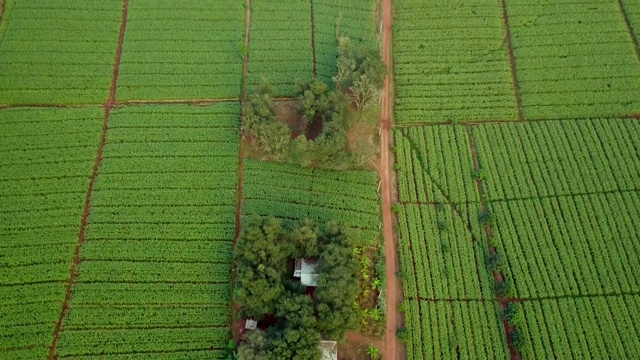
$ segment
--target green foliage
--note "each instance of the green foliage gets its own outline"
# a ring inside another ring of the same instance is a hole
[[[406,344],[410,339],[410,334],[408,330],[404,327],[397,330],[396,333],[397,338],[402,342]]]
[[[286,273],[286,267],[282,265],[291,257],[291,253],[287,250],[289,236],[283,228],[280,221],[272,218],[251,218],[239,237],[235,251],[237,262],[237,269],[238,273],[235,293],[237,302],[241,305],[241,312],[243,317],[259,318],[264,315],[275,313],[276,307],[283,295],[285,290],[282,280]]]
[[[378,360],[381,358],[380,349],[373,345],[369,345],[367,349],[367,353],[369,356],[371,360]]]
[[[343,92],[335,90],[331,90],[327,84],[318,80],[313,80],[305,82],[299,81],[296,86],[296,97],[298,101],[298,105],[300,110],[310,123],[314,122],[318,118],[323,120],[326,123],[334,121],[342,122],[344,118],[347,104],[347,100]]]
[[[519,326],[524,323],[524,318],[521,304],[516,303],[512,302],[503,310],[503,317],[510,325]]]
[[[357,314],[352,311],[352,304],[358,295],[359,289],[355,282],[358,272],[358,267],[351,250],[355,244],[353,237],[346,230],[334,223],[327,223],[321,240],[324,245],[321,253],[318,268],[320,275],[319,282],[315,295],[318,302],[319,328],[324,337],[332,339],[342,339],[347,329],[355,329],[357,325]]]
[[[276,325],[268,330],[265,342],[262,335],[254,335],[256,339],[251,338],[249,343],[240,347],[239,354],[249,353],[269,359],[284,359],[294,358],[319,359],[318,343],[321,337],[332,339],[342,339],[346,331],[355,329],[357,325],[357,316],[352,307],[359,290],[357,280],[358,265],[354,256],[355,239],[353,235],[342,226],[332,222],[319,225],[310,220],[301,221],[286,230],[280,221],[273,218],[253,217],[246,223],[236,246],[237,266],[238,272],[236,292],[236,299],[243,317],[261,318],[265,315],[272,314],[278,317]],[[319,279],[315,294],[315,302],[304,293],[304,288],[299,282],[286,279],[287,262],[296,257],[320,257],[317,269]]]
[[[519,326],[515,326],[511,332],[510,334],[510,338],[511,344],[515,350],[519,352],[521,354],[527,342],[527,340],[526,336],[524,332]]]
[[[380,90],[383,86],[386,73],[386,66],[380,56],[380,52],[378,48],[373,46],[368,46],[363,43],[356,43],[347,37],[341,35],[338,40],[338,50],[337,73],[333,78],[337,85],[341,89],[348,88],[350,96],[360,111],[374,104],[379,98],[380,94]]]
[[[497,249],[495,249],[494,253],[490,254],[488,254],[486,261],[487,267],[488,267],[490,271],[500,271],[502,267],[504,264],[504,257],[502,253],[502,252]]]

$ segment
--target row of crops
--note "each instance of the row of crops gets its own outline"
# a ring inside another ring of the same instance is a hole
[[[311,17],[311,0],[251,0],[251,14],[248,75],[247,82],[250,88],[261,83],[262,78],[268,78],[272,84],[278,87],[278,95],[285,96],[290,96],[294,94],[296,81],[301,80],[305,81],[313,77],[313,59]]]
[[[245,27],[244,20],[245,14],[243,1],[235,0],[216,1],[216,6],[211,6],[210,1],[202,0],[190,1],[178,4],[173,1],[161,0],[136,0],[129,1],[127,22],[118,85],[118,100],[208,99],[215,98],[239,98],[241,90],[243,61],[242,46],[244,42]]]
[[[640,189],[637,166],[640,161],[639,123],[631,119],[600,119],[474,126],[470,128],[451,126],[412,127],[395,130],[400,200],[398,207],[399,229],[399,253],[405,297],[438,304],[459,300],[472,303],[487,302],[496,307],[494,282],[488,270],[487,238],[481,226],[483,214],[490,220],[493,235],[490,241],[502,255],[501,271],[512,286],[509,296],[522,301],[523,319],[520,325],[527,340],[520,353],[526,358],[582,358],[590,356],[628,358],[640,348],[640,331],[634,324],[640,298],[637,265],[640,261],[639,233]],[[434,329],[433,321],[425,326],[425,315],[412,310],[406,313],[409,333],[416,337],[420,328]],[[424,338],[424,343],[418,346],[415,338],[409,346],[419,359],[446,356],[443,349],[431,356],[433,343]],[[477,196],[464,191],[475,186],[476,178],[481,181],[489,214],[483,213]],[[439,342],[440,349],[448,347],[458,349],[457,337],[451,335]],[[504,330],[498,328],[489,335],[495,344],[503,341]],[[480,171],[472,171],[473,153],[479,161]],[[443,306],[435,315],[446,319],[447,309]],[[439,176],[438,172],[446,168],[449,172]]]
[[[528,119],[571,118],[602,116],[621,116],[640,112],[640,69],[636,52],[617,0],[559,1],[551,3],[545,0],[510,0],[507,7],[511,26],[513,47],[517,65],[517,76],[521,91],[524,115]]]
[[[574,1],[508,0],[504,9],[499,0],[444,3],[439,1],[395,0],[394,43],[394,67],[397,97],[395,111],[396,123],[420,123],[454,121],[518,120],[517,102],[521,102],[524,120],[544,119],[624,116],[640,112],[640,69],[638,65],[638,50],[634,48],[634,36],[637,45],[637,35],[628,31],[624,14],[628,15],[632,28],[640,26],[640,5],[631,1],[603,0]]]
[[[487,334],[500,334],[502,325],[499,320],[499,310],[494,302],[455,301],[445,302],[419,301],[410,300],[405,311],[409,331],[406,343],[407,359],[509,359],[505,338],[487,336]]]
[[[57,348],[58,356],[133,354],[150,352],[157,353],[209,350],[209,357],[225,349],[229,332],[231,281],[229,269],[233,259],[233,239],[235,228],[235,189],[237,185],[239,103],[229,103],[200,108],[181,105],[157,106],[137,106],[115,109],[111,115],[102,161],[92,196],[91,210],[86,231],[86,240],[81,249],[77,277]]]
[[[17,0],[4,0],[5,9],[0,26],[0,104],[83,103],[102,104],[108,96],[111,82],[122,14],[122,3],[117,1],[81,0],[21,1]]]
[[[90,175],[91,175],[102,128],[103,109],[96,107],[79,109],[7,109],[0,112],[0,211],[0,335],[0,357],[15,358],[47,358],[55,327],[59,317],[69,278],[69,269],[72,263]]]
[[[378,181],[375,173],[367,171],[335,171],[305,168],[283,163],[274,163],[245,159],[243,181],[243,213],[245,217],[254,215],[278,217],[287,220],[297,220],[309,218],[322,222],[338,220],[358,233],[359,242],[364,245],[375,245],[378,239],[380,222],[379,207],[379,198],[377,192]]]
[[[517,120],[517,111],[507,46],[504,40],[505,32],[500,1],[462,1],[446,2],[435,0],[396,0],[394,4],[393,50],[396,93],[395,112],[396,123],[442,122],[451,119],[468,121],[477,120]]]

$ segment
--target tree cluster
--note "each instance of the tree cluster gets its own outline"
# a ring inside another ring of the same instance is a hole
[[[347,134],[353,122],[349,112],[349,106],[352,101],[360,112],[378,101],[386,72],[386,67],[380,57],[378,49],[354,42],[345,36],[339,37],[337,73],[334,78],[335,84],[329,84],[316,80],[297,83],[295,96],[297,107],[300,113],[300,123],[304,130],[315,125],[322,128],[319,134],[309,136],[302,134],[294,139],[288,126],[277,119],[273,101],[277,89],[265,80],[250,97],[243,110],[243,130],[250,138],[254,147],[263,152],[272,160],[296,162],[303,166],[315,165],[320,167],[345,168],[354,160],[349,151]]]
[[[321,338],[342,339],[347,331],[357,327],[357,318],[351,307],[358,292],[357,276],[358,268],[352,251],[355,245],[354,236],[340,225],[334,223],[318,224],[310,220],[302,221],[286,228],[279,219],[257,217],[250,220],[239,237],[235,252],[237,263],[237,283],[234,297],[240,308],[240,316],[261,320],[270,315],[277,318],[276,323],[265,331],[257,330],[248,332],[238,350],[239,357],[243,359],[320,359],[319,342]],[[319,258],[318,268],[319,282],[315,292],[315,299],[305,294],[305,287],[287,273],[287,263],[298,257]]]

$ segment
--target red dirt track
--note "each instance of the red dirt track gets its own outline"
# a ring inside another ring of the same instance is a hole
[[[74,256],[65,298],[60,315],[55,327],[54,336],[50,347],[49,360],[57,359],[56,348],[62,329],[62,323],[68,311],[72,292],[73,285],[78,275],[77,269],[80,262],[80,250],[86,239],[86,228],[91,205],[91,198],[95,182],[102,159],[102,154],[104,146],[106,142],[106,135],[108,128],[108,123],[111,110],[115,103],[118,74],[126,25],[128,4],[128,0],[123,0],[122,20],[119,34],[117,50],[116,51],[114,68],[109,97],[104,107],[105,111],[100,143],[94,164],[93,171],[89,181],[89,185],[85,201],[84,210],[79,233],[78,241],[75,248]]]
[[[400,359],[400,353],[396,334],[399,319],[397,305],[399,290],[399,284],[396,274],[398,270],[398,260],[395,240],[393,232],[393,219],[391,211],[391,184],[389,143],[390,139],[391,117],[392,113],[391,109],[392,103],[391,99],[392,63],[391,46],[392,24],[393,17],[391,0],[382,0],[383,35],[382,39],[382,57],[387,67],[388,72],[385,82],[381,100],[382,104],[381,112],[380,151],[380,167],[384,241],[386,262],[386,297],[387,301],[386,312],[386,327],[384,343],[382,354],[383,358],[389,360]]]
[[[517,109],[518,119],[519,121],[523,122],[524,120],[522,105],[522,101],[521,97],[519,84],[517,78],[516,66],[514,52],[512,44],[511,35],[507,10],[506,0],[501,0],[503,20],[506,32],[505,39],[508,49],[512,78],[513,86],[514,90]]]

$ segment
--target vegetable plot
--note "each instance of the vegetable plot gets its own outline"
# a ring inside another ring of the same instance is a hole
[[[110,356],[149,352],[161,354],[177,352],[210,350],[209,357],[219,355],[225,350],[229,332],[231,283],[230,270],[233,259],[233,247],[238,159],[238,126],[240,107],[238,103],[227,103],[206,107],[192,107],[181,105],[157,106],[132,106],[112,111],[102,162],[93,193],[91,209],[76,282],[58,346],[58,356],[105,355]]]
[[[488,120],[517,120],[517,110],[507,47],[504,40],[505,32],[500,1],[446,1],[401,0],[394,2],[394,31],[393,36],[394,70],[396,88],[395,123],[411,123],[440,122],[452,119],[457,121]]]
[[[603,116],[623,116],[640,112],[640,70],[636,53],[618,4],[615,0],[591,0],[578,2],[535,0],[509,0],[508,5],[513,44],[525,118],[532,119],[596,117]]]
[[[47,358],[65,295],[82,215],[87,191],[102,127],[103,109],[96,107],[77,109],[7,109],[0,111],[0,184],[0,317],[0,357],[15,358]]]
[[[215,7],[208,1],[199,0],[180,3],[164,0],[136,0],[129,3],[127,24],[118,84],[118,100],[143,100],[237,98],[240,96],[242,77],[242,45],[244,41],[244,14],[243,1],[231,0],[216,1]]]
[[[376,190],[377,178],[375,173],[362,171],[334,171],[304,168],[291,164],[244,160],[243,207],[244,216],[258,215],[263,216],[272,216],[289,220],[297,220],[309,218],[321,221],[337,220],[358,232],[358,241],[364,245],[374,245],[378,239],[380,218],[379,211],[379,200]]]
[[[313,77],[313,63],[311,21],[311,5],[310,0],[252,0],[251,27],[249,50],[249,71],[247,81],[250,90],[253,86],[260,84],[262,78],[268,78],[272,84],[278,87],[278,96],[292,96],[295,89],[295,84],[297,80],[307,81]]]
[[[113,73],[114,62],[122,16],[122,1],[57,0],[34,1],[5,0],[5,9],[0,27],[0,90],[0,104],[102,104],[108,96]]]
[[[499,320],[499,311],[495,302],[460,301],[443,301],[437,302],[408,300],[407,313],[408,318],[406,326],[409,336],[406,346],[407,352],[407,359],[450,359],[454,358],[473,359],[509,359],[505,337]]]

